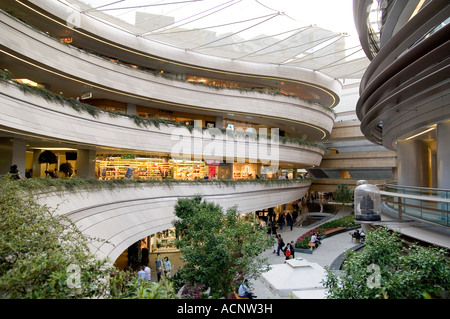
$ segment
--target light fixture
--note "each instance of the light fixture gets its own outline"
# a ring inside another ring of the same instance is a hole
[[[15,81],[19,83],[24,84],[35,87],[43,87],[43,85],[38,84],[38,83],[28,79],[12,79]]]
[[[413,12],[408,20],[408,21],[410,20],[416,15],[423,5],[425,1],[426,0],[420,0]]]
[[[61,41],[67,44],[69,44],[73,42],[73,38],[69,37],[64,37],[59,39],[61,40]]]
[[[436,129],[436,124],[435,124],[431,126],[427,129],[421,132],[407,138],[404,140],[410,140],[416,137],[431,131],[435,129]]]

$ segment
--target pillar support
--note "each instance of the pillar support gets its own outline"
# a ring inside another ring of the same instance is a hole
[[[0,173],[1,175],[5,174],[9,172],[12,165],[17,165],[17,167],[20,172],[22,177],[25,177],[26,159],[26,140],[24,139],[13,137],[7,137],[3,138],[0,138]]]
[[[446,121],[437,124],[436,131],[436,142],[437,152],[436,150],[437,180],[437,187],[444,189],[450,189],[450,149],[449,145],[450,137],[450,121]]]
[[[423,140],[406,140],[404,141],[398,141],[397,146],[397,152],[398,184],[404,186],[427,187],[431,187],[431,151],[428,142]]]
[[[95,171],[96,151],[94,150],[87,150],[79,149],[77,152],[77,171],[76,176],[84,178],[90,178],[95,177]]]

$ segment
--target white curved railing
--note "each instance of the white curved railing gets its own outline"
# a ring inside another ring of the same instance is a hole
[[[84,13],[80,9],[60,1],[37,1],[31,0],[30,2],[43,10],[38,11],[21,1],[16,1],[28,10],[30,14],[37,13],[41,19],[52,19],[52,14],[61,20],[51,20],[59,24],[59,28],[66,28],[69,33],[76,33],[97,42],[98,46],[106,46],[110,50],[122,51],[130,56],[134,54],[135,58],[140,57],[152,59],[159,65],[166,67],[171,64],[194,70],[198,72],[209,72],[248,77],[271,79],[277,78],[291,80],[296,83],[305,85],[305,90],[314,95],[322,95],[328,97],[328,106],[335,106],[339,102],[338,97],[342,87],[341,83],[337,80],[329,77],[320,72],[302,68],[274,64],[240,61],[189,51],[139,36],[126,30],[107,23],[103,20]]]
[[[240,138],[238,134],[228,140],[226,135],[217,130],[217,136],[213,136],[211,131],[200,133],[195,130],[191,132],[187,129],[169,125],[142,127],[136,125],[131,118],[123,116],[111,117],[108,113],[100,112],[96,118],[87,113],[79,112],[67,105],[63,106],[55,102],[46,101],[42,97],[21,92],[17,86],[12,83],[0,83],[1,90],[0,95],[0,130],[32,137],[41,138],[75,144],[79,148],[96,146],[113,148],[130,149],[153,152],[161,152],[178,157],[183,155],[192,156],[208,157],[214,159],[240,158],[252,161],[260,161],[266,164],[289,163],[308,165],[319,165],[325,150],[318,147],[287,142],[283,143],[272,139]]]
[[[172,222],[175,217],[173,210],[178,198],[190,197],[201,194],[204,199],[220,205],[225,210],[236,204],[239,213],[246,213],[291,202],[303,197],[310,186],[310,182],[298,180],[276,180],[272,182],[260,182],[232,183],[226,184],[220,181],[196,182],[180,182],[173,184],[159,183],[149,184],[144,183],[133,186],[122,186],[111,189],[85,189],[49,192],[36,195],[38,202],[56,211],[57,214],[63,214],[69,217],[85,235],[107,240],[105,243],[92,243],[89,248],[100,257],[109,257],[113,262],[126,249],[136,241],[150,235],[173,227]]]
[[[241,114],[245,104],[245,114],[252,116],[260,116],[268,120],[277,120],[311,131],[310,135],[315,136],[319,139],[329,135],[333,126],[334,114],[321,106],[298,99],[282,96],[275,96],[254,92],[243,94],[237,90],[225,89],[219,90],[186,82],[176,81],[156,76],[150,73],[138,70],[106,60],[64,44],[42,33],[34,31],[27,26],[2,13],[2,28],[6,31],[0,34],[1,42],[14,52],[1,51],[15,59],[21,59],[21,63],[29,63],[30,67],[37,68],[57,76],[64,80],[72,81],[76,85],[87,85],[106,94],[114,96],[132,98],[140,100],[144,103],[162,103],[172,105],[190,112],[194,109],[223,113],[232,113]],[[34,52],[32,56],[28,56],[30,52]],[[48,60],[49,56],[56,57]],[[22,56],[29,57],[23,60]]]

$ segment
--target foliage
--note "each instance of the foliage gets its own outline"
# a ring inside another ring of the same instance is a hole
[[[201,283],[210,288],[212,297],[228,297],[234,289],[234,281],[238,276],[240,280],[244,278],[257,278],[261,272],[268,270],[267,259],[259,255],[274,244],[274,239],[267,237],[264,230],[252,220],[238,215],[235,206],[224,213],[221,207],[213,203],[202,201],[202,196],[196,196],[190,199],[179,199],[175,207],[175,213],[178,219],[173,222],[179,237],[176,241],[176,246],[181,251],[183,259],[186,263],[180,273],[185,283]]]
[[[320,236],[322,236],[326,230],[325,229],[315,228],[300,236],[294,244],[295,248],[306,249],[310,248],[309,247],[308,245],[311,240],[312,234],[318,232]]]
[[[406,246],[398,233],[392,233],[382,226],[366,233],[365,248],[361,251],[348,251],[346,260],[342,268],[342,275],[338,276],[327,268],[327,278],[324,283],[328,291],[328,299],[376,299],[380,298],[401,299],[440,298],[447,298],[450,290],[450,262],[447,256],[447,251],[436,247],[423,247],[416,244]]]
[[[337,188],[333,194],[336,201],[336,202],[341,203],[343,204],[352,202],[353,198],[353,193],[350,189],[347,184],[343,183],[341,184],[339,184]]]
[[[239,179],[241,180],[226,179],[208,180],[202,179],[194,180],[168,179],[150,179],[146,180],[142,179],[123,179],[101,180],[94,178],[84,178],[76,177],[67,179],[49,178],[40,178],[35,178],[19,180],[17,185],[21,190],[29,192],[53,192],[77,190],[87,189],[88,190],[114,189],[118,187],[133,187],[159,185],[165,185],[169,186],[173,184],[185,183],[194,184],[205,184],[218,185],[233,186],[250,183],[250,184],[275,185],[279,184],[283,185],[302,182],[309,183],[310,179],[250,179]]]
[[[325,228],[325,229],[329,228],[333,228],[342,227],[350,228],[354,227],[358,225],[355,221],[355,216],[354,214],[350,214],[341,218],[329,221],[321,225],[320,228]]]
[[[181,299],[207,299],[208,295],[205,293],[206,289],[207,289],[203,283],[196,283],[190,284],[192,283],[186,283],[183,288],[183,290],[181,295]]]
[[[318,232],[322,236],[326,231],[341,227],[350,228],[354,227],[357,225],[354,219],[354,214],[350,214],[341,218],[327,222],[309,231],[298,238],[295,244],[295,248],[305,249],[309,248],[308,244],[309,244],[312,234],[313,233]]]
[[[46,150],[39,154],[38,161],[41,165],[43,163],[54,164],[58,162],[57,156],[52,152],[48,150]]]
[[[165,286],[161,287],[138,280],[136,274],[120,271],[113,266],[108,259],[99,259],[88,249],[88,243],[101,241],[83,235],[67,217],[55,214],[46,207],[38,204],[31,196],[26,194],[19,186],[19,182],[5,178],[0,178],[0,232],[2,236],[0,240],[0,298],[34,299],[38,298],[53,299],[84,298],[163,298],[173,296],[173,292]]]
[[[66,162],[61,164],[59,170],[66,175],[65,176],[65,177],[69,177],[74,173],[73,168],[70,162]]]

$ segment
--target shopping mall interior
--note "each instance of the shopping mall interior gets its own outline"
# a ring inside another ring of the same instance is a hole
[[[87,190],[42,196],[41,201],[68,216],[88,235],[104,238],[111,244],[90,247],[101,257],[109,257],[121,270],[141,262],[153,265],[157,252],[168,256],[177,267],[182,264],[180,253],[174,245],[173,208],[178,198],[198,194],[227,208],[237,204],[240,214],[252,214],[258,222],[273,214],[294,213],[297,225],[306,219],[310,201],[330,203],[339,184],[347,184],[353,192],[360,179],[380,189],[382,215],[411,218],[424,228],[394,226],[408,236],[450,248],[450,161],[449,34],[450,4],[446,1],[416,0],[408,1],[348,1],[355,35],[294,19],[294,7],[281,11],[273,1],[182,2],[150,5],[141,1],[49,0],[2,0],[1,4],[0,79],[0,174],[5,175],[16,164],[22,178],[79,178],[103,180],[131,179],[143,181],[139,189]],[[420,230],[431,227],[437,232],[425,236]]]

